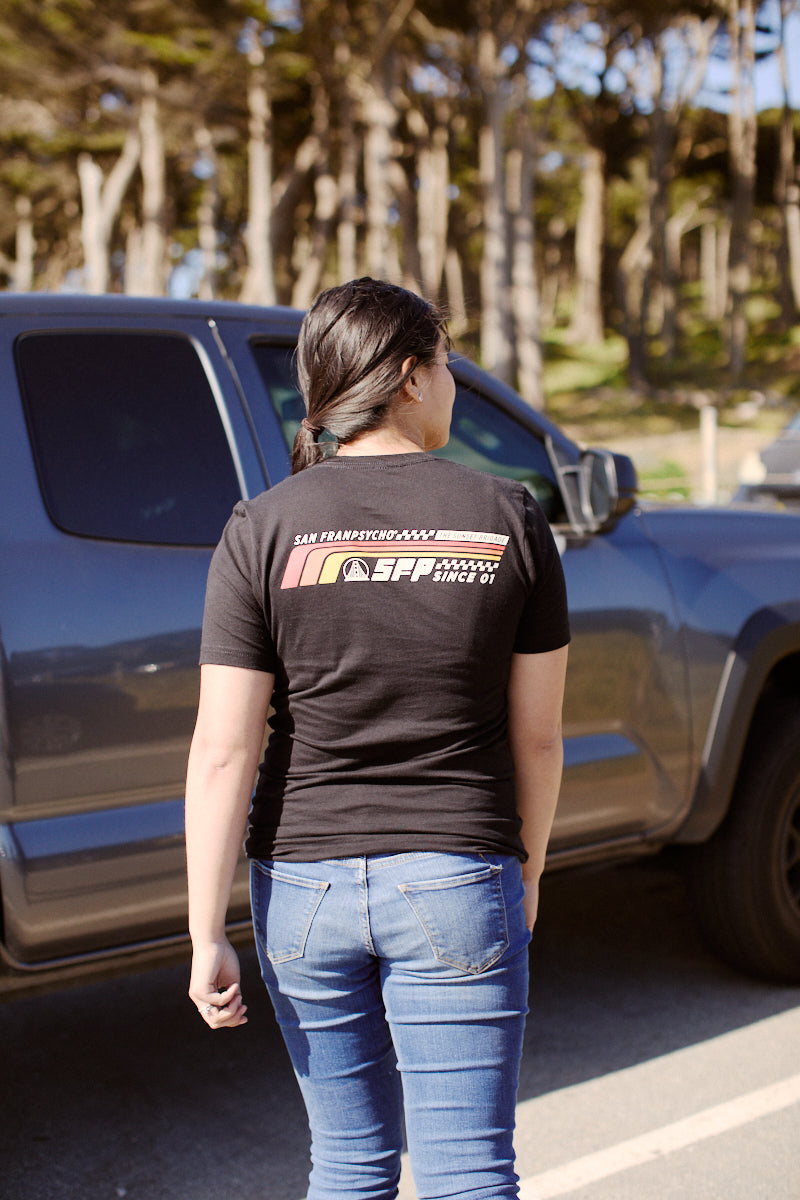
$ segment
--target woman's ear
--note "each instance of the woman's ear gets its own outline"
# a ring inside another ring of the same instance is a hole
[[[403,361],[401,368],[401,376],[403,383],[399,393],[402,398],[411,402],[418,402],[421,398],[421,394],[420,381],[416,375],[415,368],[418,361],[416,356],[410,356]]]

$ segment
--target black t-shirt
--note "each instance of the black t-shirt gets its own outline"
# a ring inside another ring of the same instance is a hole
[[[210,565],[200,662],[252,668],[275,674],[270,738],[256,787],[247,849],[250,856],[298,861],[413,850],[511,853],[524,858],[514,797],[513,766],[507,742],[506,690],[512,652],[548,652],[569,642],[563,571],[552,535],[539,506],[521,484],[489,476],[422,453],[381,456],[340,456],[319,463],[235,508]]]

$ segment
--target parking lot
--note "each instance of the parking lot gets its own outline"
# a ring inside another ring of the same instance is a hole
[[[713,959],[698,942],[679,878],[667,864],[650,864],[548,878],[535,942],[531,1010],[520,1090],[518,1148],[523,1200],[567,1196],[574,1200],[751,1200],[797,1200],[800,1133],[800,989],[775,987],[741,978]],[[1,1009],[6,1100],[0,1144],[3,1197],[35,1200],[300,1200],[305,1194],[308,1149],[302,1105],[257,975],[253,954],[246,954],[244,984],[251,1020],[243,1029],[214,1035],[202,1025],[185,995],[186,967],[177,967],[5,1004]],[[415,1196],[408,1172],[404,1170],[401,1199]]]

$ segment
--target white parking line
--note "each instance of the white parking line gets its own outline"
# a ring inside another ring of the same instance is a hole
[[[708,1108],[691,1116],[520,1181],[519,1200],[545,1200],[566,1195],[580,1188],[631,1168],[649,1162],[706,1139],[716,1136],[800,1102],[800,1073],[777,1083],[753,1091],[728,1102]]]

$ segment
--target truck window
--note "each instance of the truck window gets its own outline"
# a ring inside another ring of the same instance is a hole
[[[558,523],[564,519],[563,502],[544,444],[537,436],[480,393],[457,385],[449,442],[434,454],[466,466],[523,483],[540,504],[549,523]]]
[[[554,524],[564,519],[563,503],[544,444],[537,436],[480,393],[457,384],[450,438],[446,446],[434,454],[473,468],[522,482],[540,503],[549,521]],[[304,407],[292,372],[291,351],[284,346],[253,341],[251,347],[258,368],[280,423],[285,442],[290,451],[304,413]]]
[[[44,502],[53,522],[64,531],[84,536],[130,542],[196,545],[214,545],[241,492],[229,444],[209,380],[191,340],[179,335],[117,331],[62,331],[25,334],[16,343],[17,368]]]

